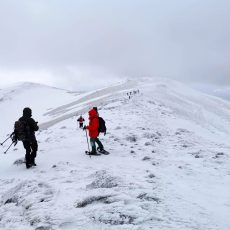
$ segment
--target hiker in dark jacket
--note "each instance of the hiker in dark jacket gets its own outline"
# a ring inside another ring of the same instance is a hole
[[[32,117],[32,110],[29,108],[24,108],[23,111],[23,116],[18,120],[26,123],[26,138],[23,142],[23,145],[26,150],[25,161],[26,159],[26,167],[29,168],[32,166],[36,166],[35,159],[37,154],[38,146],[37,141],[35,135],[35,131],[38,131],[39,128],[37,124],[39,122],[35,122],[35,121]]]
[[[77,121],[79,122],[79,128],[83,128],[83,124],[85,120],[84,119],[82,116],[80,116]]]

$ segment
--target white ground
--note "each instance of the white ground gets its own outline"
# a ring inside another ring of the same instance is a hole
[[[105,230],[109,229],[146,230],[150,229],[197,230],[230,230],[230,160],[229,156],[230,144],[230,104],[214,97],[207,96],[178,83],[166,80],[158,79],[151,81],[146,79],[139,82],[130,82],[117,86],[82,95],[72,94],[56,89],[50,89],[39,86],[30,85],[28,89],[22,89],[20,103],[15,94],[7,88],[7,94],[11,99],[6,98],[6,90],[0,91],[3,98],[0,103],[1,112],[0,116],[1,124],[1,141],[13,124],[15,113],[19,116],[26,100],[31,100],[36,96],[32,93],[35,86],[43,99],[38,101],[32,106],[35,119],[41,121],[42,130],[38,133],[39,149],[37,160],[38,166],[27,170],[23,164],[16,165],[12,163],[24,156],[24,150],[20,143],[6,154],[0,154],[0,229],[35,230],[59,229],[68,230]],[[83,112],[94,105],[100,105],[100,115],[105,118],[109,134],[100,137],[106,149],[110,151],[110,155],[95,156],[89,157],[83,153],[88,148],[84,131],[78,129],[75,115]],[[141,93],[128,100],[126,93],[131,88],[139,89]]]

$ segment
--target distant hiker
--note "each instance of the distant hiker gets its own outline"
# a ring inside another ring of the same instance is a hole
[[[83,129],[86,130],[86,128],[89,132],[90,142],[92,149],[92,151],[88,154],[92,155],[96,155],[97,154],[96,147],[96,142],[98,145],[98,151],[102,153],[105,152],[104,148],[101,142],[98,137],[99,135],[99,118],[97,110],[97,108],[95,107],[88,112],[89,116],[89,125],[84,127]]]
[[[19,120],[15,122],[15,126],[14,131],[16,139],[23,142],[23,145],[26,150],[25,161],[26,159],[26,167],[29,168],[32,166],[36,166],[35,159],[37,154],[38,146],[37,141],[35,136],[35,132],[38,131],[39,128],[37,124],[39,122],[35,122],[35,121],[32,117],[32,110],[28,107],[23,109],[23,115]]]
[[[85,120],[84,119],[82,116],[80,116],[77,121],[79,122],[79,128],[83,128],[83,124]]]

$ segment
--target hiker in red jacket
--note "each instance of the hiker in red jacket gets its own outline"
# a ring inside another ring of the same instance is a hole
[[[89,111],[89,125],[84,127],[83,129],[87,129],[89,132],[90,142],[92,149],[93,150],[89,153],[92,155],[96,155],[97,154],[96,147],[96,142],[98,145],[99,151],[103,152],[104,150],[104,148],[101,142],[98,138],[99,134],[99,119],[97,111],[94,109],[93,109]]]
[[[80,116],[77,121],[79,122],[79,128],[83,128],[83,124],[85,120],[84,119],[82,116]]]

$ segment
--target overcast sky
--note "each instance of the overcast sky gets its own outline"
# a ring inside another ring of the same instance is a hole
[[[17,81],[32,81],[78,89],[91,88],[103,85],[106,78],[106,83],[110,83],[126,77],[159,76],[173,78],[185,81],[209,84],[230,85],[230,0],[224,0],[14,0],[0,0],[0,86]]]

